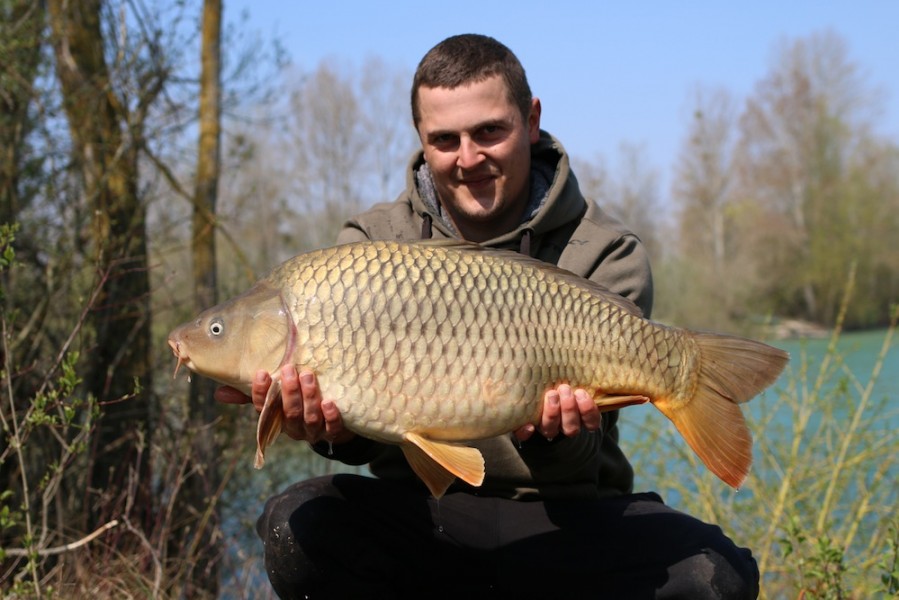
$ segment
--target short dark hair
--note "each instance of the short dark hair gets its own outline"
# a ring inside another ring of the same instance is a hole
[[[444,88],[453,89],[462,85],[483,81],[495,75],[500,75],[506,84],[510,101],[518,107],[525,121],[529,114],[532,95],[523,66],[513,52],[506,46],[489,36],[477,34],[462,34],[447,38],[428,51],[420,62],[414,75],[411,93],[411,103],[413,122],[417,129],[421,117],[418,99],[419,87]]]

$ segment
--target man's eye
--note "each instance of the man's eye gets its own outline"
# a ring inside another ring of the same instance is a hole
[[[478,130],[478,137],[480,141],[494,142],[500,139],[504,136],[505,131],[500,125],[486,125]]]
[[[450,134],[444,134],[436,136],[432,139],[432,143],[437,146],[446,146],[456,143],[456,137]]]

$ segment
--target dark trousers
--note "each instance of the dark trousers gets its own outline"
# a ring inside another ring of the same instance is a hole
[[[417,488],[355,475],[317,477],[294,485],[268,501],[256,528],[265,545],[265,565],[273,587],[281,598],[686,598],[756,598],[758,591],[759,571],[749,550],[737,547],[720,529],[665,506],[657,494],[644,493],[599,500],[520,501],[451,492],[438,502]]]

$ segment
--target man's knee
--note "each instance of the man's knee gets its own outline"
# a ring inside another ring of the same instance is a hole
[[[292,593],[299,589],[303,589],[310,579],[316,576],[314,562],[308,558],[308,541],[298,538],[308,532],[297,521],[303,506],[312,500],[336,494],[329,478],[319,478],[292,485],[283,492],[270,498],[266,503],[262,514],[257,521],[256,530],[264,545],[264,562],[269,579],[281,598],[293,597]]]
[[[713,550],[709,550],[683,560],[669,568],[669,584],[664,587],[664,597],[677,597],[703,599],[754,600],[759,594],[759,573],[756,563],[749,550],[736,547],[736,552],[726,556]]]

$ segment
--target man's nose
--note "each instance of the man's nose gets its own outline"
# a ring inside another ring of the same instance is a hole
[[[483,159],[480,146],[473,140],[467,137],[463,137],[460,141],[459,154],[457,162],[458,166],[463,169],[469,169],[478,165]]]

